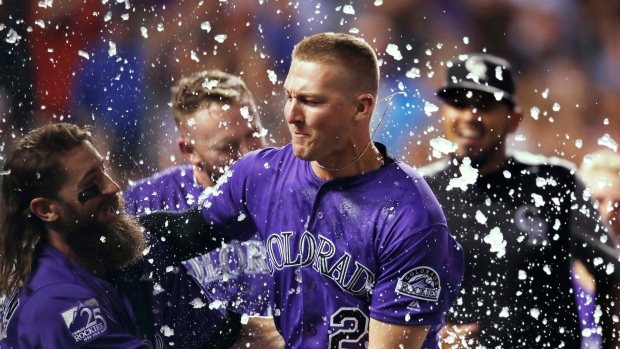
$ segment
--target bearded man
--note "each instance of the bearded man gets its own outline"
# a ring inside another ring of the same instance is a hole
[[[67,124],[55,124],[42,127],[17,140],[4,165],[0,198],[0,297],[4,298],[0,308],[0,348],[185,348],[228,347],[234,343],[240,328],[240,319],[228,316],[225,311],[208,309],[209,299],[195,280],[185,273],[160,240],[144,234],[137,220],[124,212],[124,205],[119,186],[106,174],[105,159],[94,149],[89,129]]]

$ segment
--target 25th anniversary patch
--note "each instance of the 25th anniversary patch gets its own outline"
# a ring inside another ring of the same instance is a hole
[[[396,293],[419,299],[430,301],[438,301],[440,289],[440,279],[437,273],[432,268],[423,266],[425,267],[418,267],[411,270],[406,273],[398,280],[396,288]]]

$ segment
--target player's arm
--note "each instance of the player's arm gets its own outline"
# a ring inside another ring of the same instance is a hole
[[[60,349],[83,348],[104,348],[145,349],[149,347],[131,329],[126,327],[127,319],[123,321],[112,316],[113,312],[106,304],[105,299],[95,298],[91,291],[80,286],[67,284],[57,284],[38,291],[26,304],[19,315],[18,324],[19,348],[41,348]]]
[[[446,323],[439,333],[439,348],[460,349],[475,348],[479,346],[478,340],[478,334],[480,331],[480,326],[477,324],[466,324]]]
[[[186,211],[180,212],[158,211],[148,214],[138,216],[138,219],[145,228],[147,232],[159,238],[174,251],[176,261],[182,261],[193,258],[222,246],[222,244],[231,240],[218,232],[209,224],[204,219],[201,212],[201,207],[198,205]]]
[[[603,348],[615,348],[619,344],[620,332],[620,322],[614,321],[612,316],[620,312],[620,281],[618,277],[620,268],[620,251],[617,247],[617,242],[608,224],[601,217],[590,201],[583,194],[586,186],[576,178],[575,200],[579,210],[572,210],[570,231],[573,244],[573,255],[585,265],[591,275],[595,277],[596,287],[596,302],[602,309],[601,325],[602,325]],[[583,211],[590,214],[582,214]]]
[[[426,337],[430,326],[413,326],[394,324],[384,322],[371,318],[369,326],[369,349],[420,349]]]

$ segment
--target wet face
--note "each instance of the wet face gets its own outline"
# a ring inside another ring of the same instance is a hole
[[[287,77],[284,86],[287,99],[284,111],[291,135],[294,154],[301,159],[309,161],[317,161],[327,166],[334,166],[350,160],[349,152],[343,151],[346,147],[351,147],[355,131],[353,126],[357,105],[356,97],[347,86],[345,72],[334,65],[293,60]],[[346,160],[340,158],[347,156]]]
[[[602,217],[606,219],[610,224],[618,240],[620,241],[620,176],[616,173],[611,172],[604,170],[593,170],[583,174],[589,183],[589,186],[592,192],[592,199],[598,201],[598,209]]]
[[[231,164],[242,156],[253,150],[264,148],[266,144],[261,123],[254,102],[245,102],[224,105],[213,103],[200,109],[188,117],[180,129],[183,136],[180,142],[181,150],[189,161],[193,164],[199,181],[206,186],[212,185],[225,171]]]
[[[61,233],[72,252],[86,263],[96,264],[101,263],[106,266],[114,268],[122,268],[139,259],[146,244],[144,236],[136,219],[126,214],[124,210],[124,202],[119,193],[119,187],[107,174],[104,167],[104,160],[89,142],[85,142],[81,146],[70,151],[61,159],[59,165],[66,171],[66,179],[59,191],[57,199],[60,209],[58,213],[57,230]]]
[[[496,100],[492,94],[481,92],[472,91],[461,94],[457,97],[448,99],[443,109],[444,131],[447,139],[459,146],[453,156],[459,159],[469,157],[474,164],[483,164],[492,162],[503,161],[505,154],[505,141],[508,133],[515,131],[518,126],[519,118],[511,112],[511,108],[506,103]]]

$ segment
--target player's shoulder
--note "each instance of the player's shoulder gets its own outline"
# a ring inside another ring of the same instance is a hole
[[[289,144],[279,147],[269,147],[253,151],[246,154],[235,163],[231,169],[236,169],[243,168],[254,171],[272,170],[280,168],[285,164],[297,160],[292,150],[292,146]]]
[[[73,285],[79,283],[79,274],[86,272],[80,270],[79,267],[69,260],[69,258],[49,244],[45,243],[39,243],[35,248],[35,260],[34,267],[27,281],[28,289],[35,294],[38,290],[54,284]]]
[[[112,304],[106,295],[96,293],[84,285],[72,284],[65,285],[61,284],[52,284],[40,290],[25,300],[23,304],[13,315],[19,332],[24,333],[28,332],[28,343],[34,343],[33,347],[53,341],[56,347],[75,347],[83,345],[100,337],[104,337],[113,330],[108,326],[119,320],[113,314]],[[139,343],[137,337],[134,342]]]
[[[246,159],[246,161],[251,160],[257,161],[277,159],[280,160],[294,155],[292,151],[292,147],[290,143],[283,146],[277,147],[268,147],[252,151],[242,157],[240,160]]]
[[[148,177],[139,180],[132,183],[130,180],[129,187],[124,191],[128,193],[158,187],[176,182],[178,182],[186,177],[191,180],[192,176],[192,165],[190,164],[174,166],[155,173]]]
[[[535,154],[530,152],[513,150],[509,154],[509,161],[513,161],[516,167],[531,173],[545,173],[554,176],[574,176],[578,168],[576,164],[568,160],[561,158],[552,156],[550,157],[539,154]]]
[[[449,159],[446,158],[441,160],[431,163],[421,167],[418,167],[417,170],[422,176],[426,178],[433,177],[439,174],[445,172],[449,165]]]
[[[416,224],[422,226],[436,224],[443,224],[445,220],[439,204],[434,193],[424,177],[414,168],[402,162],[397,162],[390,165],[392,167],[389,179],[385,175],[380,179],[385,188],[386,195],[397,202],[401,212],[411,219],[415,216]]]

